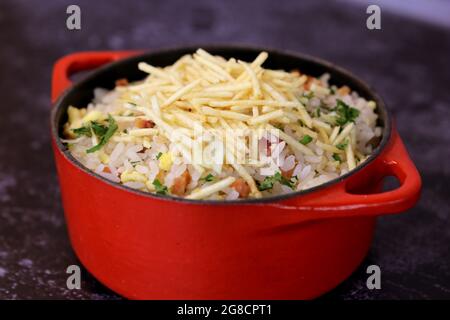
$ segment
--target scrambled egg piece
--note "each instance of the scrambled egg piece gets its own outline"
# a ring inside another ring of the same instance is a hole
[[[145,183],[147,181],[147,177],[139,172],[126,170],[122,173],[120,178],[123,183],[133,181],[141,182]]]
[[[160,169],[167,171],[170,170],[171,167],[173,162],[172,157],[170,153],[164,153],[160,156],[159,161],[159,165]]]
[[[68,121],[71,125],[72,124],[79,121],[86,113],[86,109],[84,108],[79,109],[72,106],[69,106],[67,111],[68,117]]]
[[[95,111],[91,111],[84,116],[81,121],[82,123],[86,123],[86,122],[102,120],[106,119],[105,115],[102,112],[94,110]]]

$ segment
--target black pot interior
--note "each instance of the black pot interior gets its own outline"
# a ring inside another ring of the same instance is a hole
[[[362,169],[376,157],[385,146],[390,136],[390,119],[383,100],[366,84],[348,71],[320,59],[290,52],[285,52],[263,48],[231,46],[201,46],[208,52],[228,58],[232,57],[246,61],[253,61],[261,51],[269,52],[269,57],[264,64],[264,68],[288,70],[298,69],[303,73],[317,77],[325,73],[331,74],[330,83],[339,86],[346,85],[357,92],[367,100],[374,100],[377,104],[377,112],[379,116],[379,125],[384,128],[382,140],[367,161],[349,173],[329,182],[310,189],[289,194],[258,199],[237,200],[233,201],[203,200],[188,200],[183,198],[168,196],[161,196],[132,189],[110,181],[90,171],[73,158],[63,144],[58,139],[62,132],[62,126],[67,120],[67,108],[71,105],[78,108],[86,107],[93,98],[93,90],[99,87],[109,89],[114,89],[116,79],[126,78],[130,81],[142,80],[147,74],[137,69],[138,62],[144,61],[155,66],[166,66],[172,64],[183,55],[196,52],[197,47],[187,47],[155,51],[124,59],[99,68],[91,72],[62,94],[53,108],[51,121],[52,131],[58,146],[70,160],[87,172],[108,183],[131,192],[135,192],[147,196],[186,202],[237,203],[246,203],[274,201],[312,192],[343,180],[353,173]]]

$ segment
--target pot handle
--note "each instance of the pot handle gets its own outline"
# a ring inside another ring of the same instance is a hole
[[[417,201],[420,195],[421,183],[421,178],[419,173],[409,156],[407,151],[397,131],[393,124],[392,129],[392,135],[388,145],[382,154],[371,164],[367,168],[366,174],[376,177],[372,181],[380,182],[384,178],[388,176],[395,176],[398,180],[401,186],[393,190],[379,193],[363,194],[357,194],[349,192],[349,187],[357,180],[367,179],[370,176],[363,176],[365,169],[358,173],[354,177],[350,177],[344,181],[322,191],[314,192],[293,199],[292,202],[279,203],[275,206],[296,211],[301,210],[303,218],[310,220],[326,218],[351,217],[352,216],[375,216],[398,213],[406,210],[412,207]]]
[[[54,65],[52,77],[52,91],[51,93],[52,103],[54,103],[62,92],[72,85],[72,83],[69,77],[76,72],[80,71],[93,69],[103,65],[140,52],[141,51],[96,51],[92,52],[80,52],[67,55],[59,59]]]

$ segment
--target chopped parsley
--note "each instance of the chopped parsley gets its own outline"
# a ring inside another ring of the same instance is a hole
[[[267,176],[263,181],[258,184],[258,189],[261,191],[272,189],[275,183],[278,182],[283,185],[285,185],[291,188],[292,190],[294,187],[295,181],[292,181],[292,179],[288,179],[283,176],[282,176],[280,172],[276,172],[273,176]]]
[[[152,184],[155,188],[156,193],[162,195],[166,195],[168,191],[168,188],[161,183],[158,179],[155,179]]]
[[[78,128],[72,130],[77,137],[83,136],[84,135],[88,137],[92,137],[92,131],[96,136],[100,140],[98,144],[86,150],[87,153],[91,153],[95,152],[99,150],[106,144],[116,131],[118,127],[114,119],[111,115],[108,115],[108,127],[95,121],[92,121],[88,124]]]
[[[83,126],[79,128],[74,129],[72,130],[77,137],[79,137],[84,135],[90,137],[92,136],[92,133],[89,125],[87,126]]]
[[[292,189],[294,189],[295,181],[293,181],[291,177],[291,179],[288,179],[283,176],[279,173],[278,173],[280,176],[280,180],[279,182],[283,185],[290,187]]]
[[[159,160],[162,155],[162,152],[160,152],[156,155],[156,159]]]
[[[300,143],[304,145],[306,145],[310,143],[313,139],[312,137],[308,135],[304,135],[301,140],[299,140]]]
[[[354,122],[355,120],[359,115],[359,110],[349,106],[341,100],[337,99],[337,103],[335,108],[333,109],[335,110],[337,115],[336,120],[336,124],[342,126],[343,126],[349,122]]]
[[[335,161],[337,161],[342,162],[342,161],[339,155],[337,154],[333,154],[332,156]]]
[[[339,150],[344,150],[347,146],[349,142],[347,138],[345,141],[336,145],[336,148],[341,149]]]
[[[199,179],[204,181],[206,182],[210,182],[214,180],[215,178],[210,172],[206,177]]]
[[[96,135],[97,135],[100,140],[98,144],[86,150],[87,153],[92,153],[97,151],[101,149],[109,140],[114,134],[118,128],[118,126],[113,117],[109,114],[108,117],[108,127],[105,127],[101,125],[97,124],[95,124],[95,129],[94,127],[94,123],[96,122],[91,122],[92,129]]]
[[[77,128],[72,130],[77,137],[83,136],[84,135],[88,137],[92,137],[92,131],[94,132],[96,136],[101,137],[105,135],[108,129],[108,128],[101,124],[95,121],[91,121],[88,125],[85,125],[79,128]]]
[[[276,180],[275,176],[267,176],[269,177],[265,177],[265,179],[261,182],[258,185],[258,187],[259,191],[263,191],[267,190],[272,189],[274,184],[277,180]]]
[[[108,128],[101,124],[97,122],[93,121],[91,123],[91,127],[94,132],[97,135],[95,136],[101,137],[105,135],[108,129]]]

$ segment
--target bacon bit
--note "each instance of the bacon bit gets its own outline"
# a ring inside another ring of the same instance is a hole
[[[134,123],[137,128],[152,128],[156,125],[151,120],[147,120],[140,118],[139,118],[135,120],[135,123]]]
[[[136,153],[145,153],[146,149],[147,150],[149,149],[145,147],[142,147],[144,148]]]
[[[295,165],[293,168],[287,171],[285,171],[281,170],[281,174],[284,178],[289,179],[291,179],[293,172],[295,168]]]
[[[102,171],[106,173],[111,173],[111,171],[109,167],[104,167]]]
[[[127,86],[129,83],[127,79],[125,78],[120,78],[122,79],[118,79],[115,81],[115,85],[116,87],[121,86]]]
[[[235,180],[235,181],[230,187],[235,189],[239,194],[239,197],[242,198],[247,198],[250,192],[250,188],[243,178],[239,178]]]
[[[188,170],[185,170],[183,174],[175,179],[173,184],[171,188],[171,193],[180,196],[184,195],[186,192],[186,188],[189,183],[190,183],[191,179],[191,177]]]
[[[350,89],[349,87],[345,85],[345,86],[340,87],[337,91],[337,92],[340,96],[344,96],[349,94],[350,93]]]

